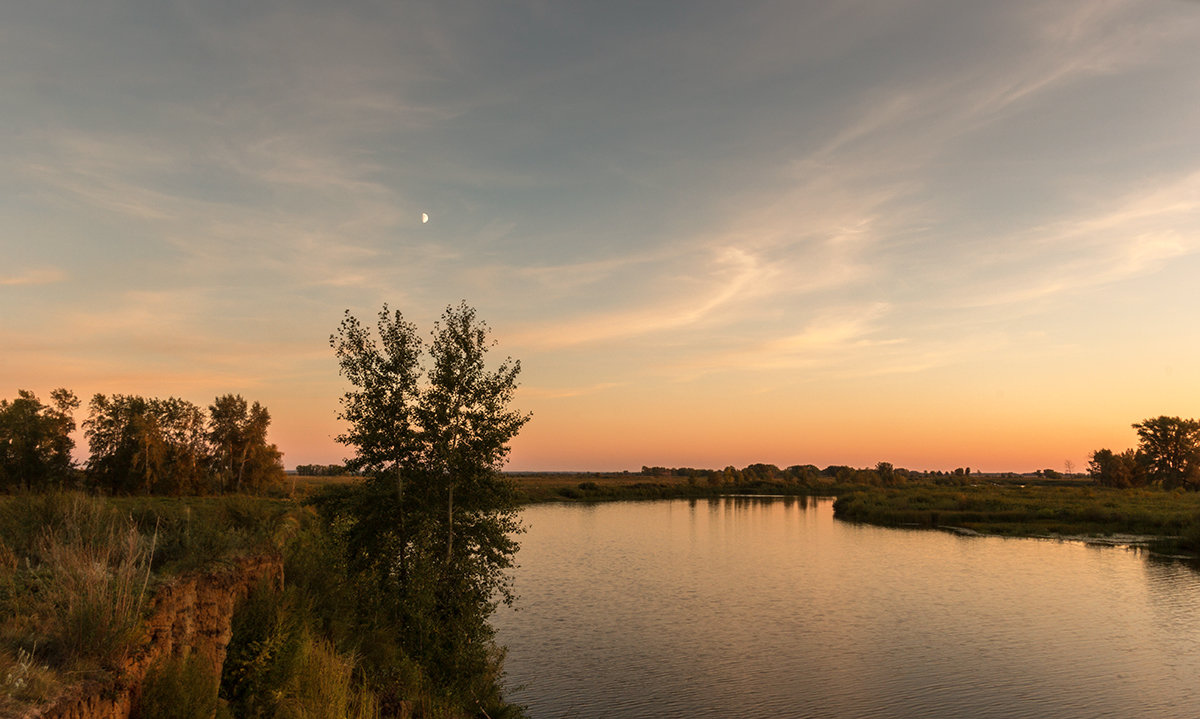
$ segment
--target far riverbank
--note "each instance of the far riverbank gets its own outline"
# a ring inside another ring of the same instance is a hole
[[[711,483],[695,477],[657,476],[628,472],[551,472],[543,473],[508,473],[521,504],[711,498],[732,495],[836,496],[834,508],[837,519],[883,526],[934,529],[1017,537],[1076,539],[1098,543],[1142,545],[1167,554],[1200,555],[1200,493],[1156,488],[1120,489],[1101,487],[1088,478],[1045,478],[1010,476],[980,476],[970,483],[960,478],[914,478],[899,486],[883,487],[840,481],[831,477],[813,477],[806,481],[755,481],[731,483]],[[303,478],[297,490],[303,492],[320,483],[352,481],[352,477]]]

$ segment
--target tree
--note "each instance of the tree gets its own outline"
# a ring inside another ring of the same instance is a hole
[[[70,435],[76,427],[72,412],[81,404],[73,393],[62,387],[51,392],[52,405],[43,405],[33,392],[18,389],[18,397],[12,401],[0,400],[0,488],[8,490],[19,489],[42,489],[56,483],[63,484],[70,476],[73,466],[71,455],[75,443]]]
[[[893,464],[889,462],[880,461],[876,464],[875,471],[879,477],[881,482],[886,486],[894,486],[904,483],[905,477],[896,471]]]
[[[188,401],[172,397],[165,400],[129,395],[113,395],[95,394],[89,405],[89,417],[83,424],[89,444],[88,474],[101,486],[113,493],[175,494],[196,493],[205,490],[205,456],[207,452],[204,433],[204,416],[199,407]]]
[[[1193,419],[1182,419],[1178,417],[1160,416],[1132,425],[1139,437],[1139,450],[1145,457],[1148,474],[1151,480],[1169,488],[1188,486],[1194,488],[1200,484],[1200,423]]]
[[[1128,450],[1118,454],[1109,449],[1100,449],[1092,453],[1088,468],[1089,473],[1100,485],[1119,488],[1126,488],[1144,486],[1148,481],[1145,456],[1133,450]]]
[[[448,307],[433,331],[427,384],[417,404],[416,416],[425,453],[424,468],[432,480],[425,485],[440,499],[444,492],[446,508],[446,551],[448,564],[455,562],[454,547],[456,518],[460,518],[457,531],[466,535],[463,541],[470,543],[487,538],[475,534],[488,532],[487,523],[477,525],[472,520],[498,506],[510,491],[506,483],[497,481],[509,449],[508,443],[528,420],[529,416],[507,408],[514,395],[520,363],[507,358],[494,372],[486,368],[486,354],[493,343],[488,341],[488,326],[476,318],[475,310],[462,303],[458,308]],[[459,495],[457,507],[455,501],[456,489]]]
[[[327,518],[343,528],[349,562],[375,589],[366,599],[375,614],[398,626],[406,648],[432,675],[457,687],[466,677],[480,676],[489,661],[492,633],[486,622],[498,601],[512,601],[506,572],[518,547],[512,535],[519,530],[513,487],[499,472],[509,452],[508,444],[530,416],[508,408],[516,388],[520,363],[507,358],[495,370],[488,370],[489,329],[465,303],[447,309],[434,327],[427,351],[414,326],[384,304],[374,334],[348,311],[330,342],[337,355],[341,372],[354,388],[344,394],[340,416],[349,426],[337,439],[355,450],[347,465],[364,476],[355,486],[335,488],[316,501]]]
[[[211,448],[212,467],[219,487],[226,492],[241,492],[245,490],[260,492],[281,486],[284,479],[281,454],[275,445],[267,442],[267,432],[271,419],[269,412],[257,401],[248,407],[247,401],[239,395],[228,394],[216,398],[210,407],[206,436]]]

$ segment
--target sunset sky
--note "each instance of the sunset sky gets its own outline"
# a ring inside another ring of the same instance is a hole
[[[498,353],[522,360],[518,406],[534,416],[512,446],[511,470],[814,463],[1024,471],[1085,464],[1091,449],[1135,445],[1131,423],[1156,415],[1200,416],[1200,3],[1175,0],[800,2],[264,2],[39,0],[0,7],[0,397],[67,386],[86,402],[95,392],[184,397],[202,406],[231,391],[267,405],[286,465],[340,462],[338,398],[346,388],[327,340],[346,310],[370,320],[385,301],[427,331],[446,305],[466,299],[493,328]]]

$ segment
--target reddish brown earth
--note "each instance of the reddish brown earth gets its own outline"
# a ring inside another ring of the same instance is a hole
[[[102,681],[91,681],[71,687],[56,698],[21,715],[21,719],[126,719],[139,695],[148,669],[161,659],[199,656],[215,676],[219,676],[231,635],[231,626],[235,604],[263,579],[281,585],[283,577],[282,562],[277,556],[238,559],[231,567],[206,573],[183,575],[161,586],[150,601],[145,639],[113,679]]]

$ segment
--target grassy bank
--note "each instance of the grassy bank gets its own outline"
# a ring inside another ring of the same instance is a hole
[[[511,475],[524,502],[698,498],[738,494],[819,495],[839,497],[834,506],[838,519],[882,525],[935,528],[958,527],[983,533],[1010,536],[1057,536],[1112,537],[1116,535],[1142,535],[1155,538],[1152,546],[1162,552],[1200,554],[1200,493],[1154,489],[1119,489],[1098,487],[1090,479],[992,478],[981,484],[940,484],[935,480],[912,481],[901,487],[887,488],[838,483],[824,478],[808,482],[754,482],[713,485],[677,478],[651,478],[637,474],[615,473],[549,473]]]
[[[232,562],[237,557],[279,552],[295,522],[294,513],[281,501],[243,497],[209,498],[195,500],[132,498],[108,501],[77,494],[53,493],[0,497],[0,645],[0,707],[7,709],[45,700],[66,685],[119,673],[125,660],[142,639],[146,607],[157,586],[179,572],[200,571]]]
[[[1076,535],[1102,537],[1120,534],[1150,535],[1161,538],[1172,538],[1176,548],[1194,552],[1200,546],[1197,519],[1200,515],[1200,493],[1153,489],[1123,490],[1078,483],[1074,486],[1046,486],[984,485],[964,487],[913,486],[901,488],[875,488],[856,491],[840,496],[834,505],[835,516],[841,519],[887,526],[960,527],[984,533],[1017,536],[1051,536]]]
[[[233,616],[233,632],[222,676],[212,676],[196,662],[173,661],[152,667],[137,716],[193,716],[350,717],[408,716],[453,718],[476,716],[483,707],[493,716],[519,715],[500,701],[498,691],[499,656],[493,674],[475,679],[471,696],[453,695],[429,680],[425,668],[404,653],[393,632],[375,630],[379,625],[361,612],[370,590],[348,573],[340,540],[310,509],[288,500],[237,496],[194,498],[101,498],[62,493],[0,497],[0,716],[16,715],[80,682],[116,677],[145,636],[148,602],[158,586],[183,573],[202,573],[233,564],[240,557],[272,555],[283,559],[285,587],[264,584],[238,605]]]
[[[831,482],[816,482],[754,481],[731,484],[711,484],[691,478],[672,477],[656,478],[638,474],[616,473],[555,473],[533,474],[510,474],[522,503],[536,503],[558,501],[603,501],[715,497],[734,494],[797,495],[834,495],[854,489]]]

